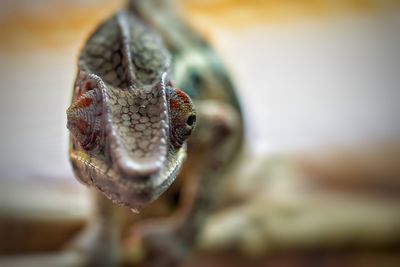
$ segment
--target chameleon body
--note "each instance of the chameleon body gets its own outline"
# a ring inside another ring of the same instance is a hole
[[[220,178],[226,168],[239,152],[243,137],[243,124],[239,105],[232,82],[220,61],[209,45],[178,16],[169,1],[149,0],[132,0],[125,11],[121,11],[99,26],[83,48],[79,59],[78,72],[71,105],[67,112],[68,124],[71,134],[70,157],[76,177],[85,184],[95,188],[112,201],[134,209],[140,208],[159,197],[173,182],[188,153],[187,162],[183,169],[184,183],[177,211],[166,224],[146,222],[138,225],[131,231],[137,247],[137,240],[151,258],[150,263],[157,266],[176,266],[193,247],[205,217],[212,210],[222,184]],[[87,235],[93,245],[78,245],[78,249],[82,249],[89,253],[89,265],[98,266],[107,262],[107,266],[115,265],[117,256],[111,252],[118,245],[116,215],[111,205],[96,193],[97,211],[89,228],[98,229]],[[107,241],[114,244],[107,247]]]

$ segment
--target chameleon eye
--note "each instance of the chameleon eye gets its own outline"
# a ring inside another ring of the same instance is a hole
[[[170,118],[171,122],[170,129],[171,142],[177,147],[181,147],[186,140],[188,138],[195,127],[196,121],[196,113],[193,104],[190,99],[188,95],[179,89],[167,88],[169,100],[170,110]]]
[[[196,120],[196,115],[192,114],[187,118],[186,124],[189,126],[191,126],[195,124]]]
[[[78,97],[67,110],[67,127],[70,131],[75,141],[79,144],[81,148],[87,151],[96,149],[100,147],[101,139],[103,135],[102,132],[102,115],[101,92],[95,88],[94,90],[91,90]]]

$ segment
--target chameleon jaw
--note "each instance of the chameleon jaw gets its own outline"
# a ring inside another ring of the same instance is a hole
[[[112,167],[108,167],[104,160],[98,157],[90,157],[82,151],[78,151],[74,150],[70,152],[70,158],[75,175],[79,181],[90,187],[95,187],[100,191],[108,198],[114,202],[132,209],[139,209],[158,198],[171,184],[175,179],[186,157],[186,147],[177,148],[170,146],[168,153],[167,161],[164,168],[160,169],[159,172],[152,174],[144,174],[136,176],[124,176],[116,169]]]

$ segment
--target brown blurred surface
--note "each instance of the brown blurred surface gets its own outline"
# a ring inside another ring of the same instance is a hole
[[[198,267],[202,266],[213,267],[241,267],[245,266],[260,267],[307,267],[311,266],[320,267],[374,267],[378,266],[393,267],[399,266],[400,262],[400,257],[397,251],[389,252],[370,250],[360,250],[348,248],[344,248],[338,251],[332,250],[296,251],[283,253],[279,253],[257,258],[252,258],[244,257],[236,253],[204,254],[198,255],[184,265],[186,267]]]
[[[89,200],[84,191],[78,188],[76,184],[71,183],[67,181],[61,181],[42,179],[37,179],[34,181],[2,182],[2,188],[0,188],[0,255],[17,255],[33,253],[53,252],[60,249],[78,233],[82,229],[86,222],[90,213],[89,206]]]
[[[77,45],[77,42],[81,42],[92,29],[96,25],[102,20],[111,15],[122,5],[122,1],[99,1],[87,2],[83,1],[79,2],[75,1],[43,1],[35,3],[35,0],[30,4],[24,4],[17,1],[2,1],[1,8],[7,12],[2,12],[0,18],[0,49],[4,49],[15,52],[27,49],[62,49],[68,47]]]

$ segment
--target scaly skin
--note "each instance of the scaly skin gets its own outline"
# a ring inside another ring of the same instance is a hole
[[[174,180],[185,157],[186,151],[185,141],[194,127],[196,116],[191,100],[184,92],[174,88],[168,75],[170,63],[170,57],[160,39],[131,14],[121,11],[101,26],[91,37],[82,51],[79,61],[79,70],[71,105],[67,112],[68,118],[68,127],[71,133],[70,157],[76,177],[85,184],[95,187],[113,201],[135,209],[140,207],[157,198]]]
[[[151,265],[175,266],[186,257],[195,244],[199,231],[206,216],[212,209],[222,184],[219,178],[226,167],[238,153],[243,137],[241,112],[233,86],[223,66],[209,46],[183,22],[166,1],[150,0],[132,0],[127,11],[121,11],[98,28],[82,50],[79,62],[79,70],[71,106],[68,110],[68,127],[71,132],[70,158],[77,178],[84,183],[97,189],[113,201],[132,208],[140,208],[154,200],[171,185],[179,171],[186,156],[186,140],[193,130],[197,115],[198,126],[188,146],[188,166],[184,168],[184,183],[181,200],[177,213],[167,222],[145,223],[137,226],[132,232],[135,245],[141,246],[151,258],[144,259]],[[118,215],[107,201],[96,193],[94,198],[98,206],[87,232],[77,244],[77,249],[85,251],[89,258],[88,265],[97,266],[101,264],[116,265],[118,256],[115,248],[118,244]]]

